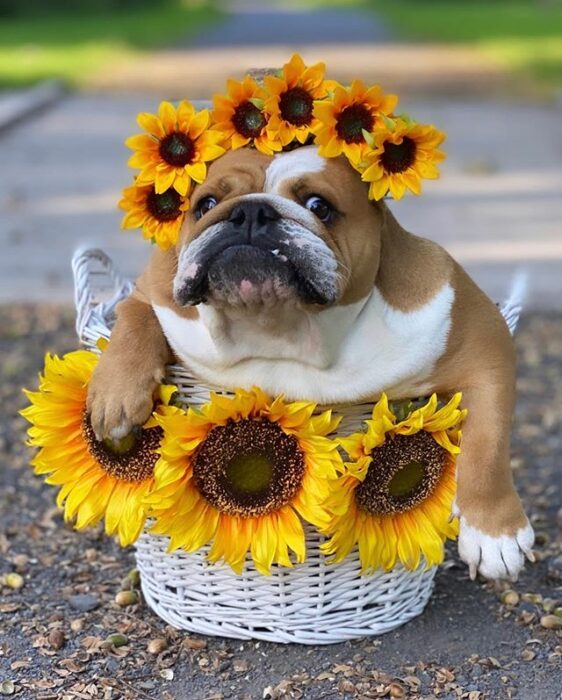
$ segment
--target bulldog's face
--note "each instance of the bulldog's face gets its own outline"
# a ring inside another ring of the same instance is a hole
[[[174,283],[174,301],[181,306],[209,303],[215,306],[252,307],[292,303],[317,309],[357,301],[372,289],[379,262],[382,207],[369,201],[366,186],[344,158],[326,159],[318,156],[316,146],[307,146],[271,158],[251,149],[230,151],[210,166],[206,181],[195,189],[178,249],[178,268]]]

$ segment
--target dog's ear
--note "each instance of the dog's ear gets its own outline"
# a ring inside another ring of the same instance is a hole
[[[450,278],[452,272],[453,262],[449,255],[437,244],[429,240],[409,233],[399,223],[386,204],[382,202],[382,220],[380,264],[375,284],[387,302],[395,308],[405,311],[409,311],[427,303]]]

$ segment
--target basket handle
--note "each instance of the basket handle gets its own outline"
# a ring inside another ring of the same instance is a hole
[[[89,330],[94,324],[100,332],[99,334],[109,335],[109,320],[114,313],[118,303],[130,295],[134,287],[134,283],[130,280],[123,278],[118,272],[110,257],[99,249],[79,249],[72,257],[72,268],[74,280],[74,298],[76,310],[76,330],[80,339],[85,342],[91,341]],[[97,301],[92,282],[93,267],[107,276],[111,282],[113,293],[106,301]],[[103,333],[104,327],[107,332]]]

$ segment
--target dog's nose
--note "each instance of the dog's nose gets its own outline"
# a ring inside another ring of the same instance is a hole
[[[260,230],[266,228],[270,223],[281,219],[280,214],[270,205],[265,202],[255,201],[250,201],[237,204],[230,213],[229,221],[237,227],[241,233],[245,233],[250,241],[259,234]]]

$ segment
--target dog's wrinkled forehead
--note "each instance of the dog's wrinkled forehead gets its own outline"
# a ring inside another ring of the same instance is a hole
[[[317,148],[313,146],[300,148],[286,153],[278,154],[268,165],[265,172],[265,178],[263,188],[264,192],[275,194],[279,194],[283,189],[283,184],[290,180],[312,174],[319,173],[325,170],[328,164],[326,159],[318,155]]]
[[[211,164],[206,182],[197,188],[195,202],[208,194],[218,195],[221,199],[233,196],[259,193],[279,195],[287,195],[290,185],[300,180],[329,179],[328,174],[335,164],[318,155],[316,146],[305,146],[289,152],[277,154],[273,157],[262,154],[253,149],[245,148],[229,152]]]

